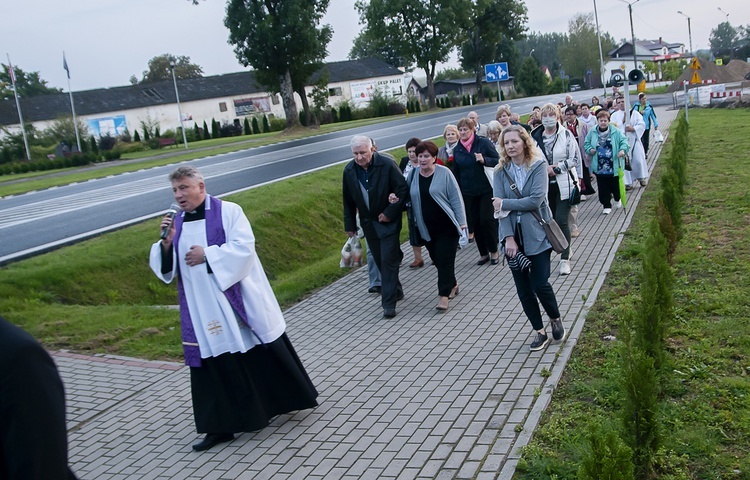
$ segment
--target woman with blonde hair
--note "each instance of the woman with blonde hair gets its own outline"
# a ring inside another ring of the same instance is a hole
[[[496,119],[500,124],[501,130],[511,125],[511,109],[509,105],[501,105],[497,108],[496,115]]]
[[[551,247],[543,228],[531,212],[536,212],[543,219],[548,221],[553,217],[546,201],[549,184],[544,156],[526,130],[514,125],[503,130],[500,141],[501,147],[501,163],[495,170],[493,207],[499,219],[499,232],[523,309],[535,332],[534,339],[530,345],[532,351],[541,350],[549,344],[550,340],[546,332],[539,305],[540,302],[550,319],[553,340],[562,342],[565,332],[554,291],[549,282]]]
[[[454,161],[453,152],[455,147],[458,143],[459,139],[459,134],[458,129],[454,124],[449,124],[444,127],[443,136],[446,144],[438,149],[437,159],[444,165],[452,169],[453,159]]]

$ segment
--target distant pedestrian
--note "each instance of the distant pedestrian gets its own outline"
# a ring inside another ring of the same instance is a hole
[[[630,147],[628,153],[630,158],[631,170],[624,171],[624,182],[628,190],[632,189],[634,185],[639,184],[644,187],[647,185],[648,177],[648,169],[646,157],[644,149],[640,139],[645,131],[645,123],[640,113],[636,110],[632,110],[626,121],[625,100],[622,96],[615,100],[615,112],[611,116],[610,123],[620,129],[625,135],[628,141]]]
[[[472,111],[466,116],[470,119],[475,123],[475,134],[482,137],[487,137],[487,125],[479,123],[479,117],[477,111]]]
[[[633,108],[633,110],[637,110],[642,116],[645,124],[645,129],[643,134],[641,137],[641,141],[643,145],[645,155],[648,154],[650,143],[650,135],[652,131],[658,129],[658,121],[653,107],[647,99],[646,93],[642,92],[638,94],[639,101]]]
[[[453,168],[454,156],[454,150],[459,140],[459,134],[458,129],[454,124],[449,124],[444,127],[443,136],[445,143],[439,150],[438,154],[438,158],[442,163],[445,166],[451,169]]]

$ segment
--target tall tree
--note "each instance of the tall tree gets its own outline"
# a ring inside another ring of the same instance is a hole
[[[566,34],[556,32],[548,33],[540,33],[534,32],[517,42],[518,48],[522,56],[526,57],[532,55],[536,60],[539,65],[543,65],[548,67],[552,75],[556,75],[559,71],[560,65],[560,61],[558,51],[558,46],[568,39]]]
[[[327,53],[326,48],[332,36],[332,31],[329,25],[318,26],[328,7],[330,0],[228,0],[224,23],[230,32],[229,40],[239,61],[245,66],[251,65],[255,70],[257,80],[275,93],[280,92],[284,108],[287,129],[300,125],[294,94],[320,66]],[[308,102],[303,92],[303,102]]]
[[[461,65],[465,70],[475,72],[476,86],[479,102],[483,101],[482,79],[484,72],[484,64],[493,63],[496,58],[498,45],[505,37],[514,38],[520,38],[526,30],[527,16],[526,6],[522,1],[514,0],[477,0],[471,5],[470,26],[469,35],[460,46],[459,50]]]
[[[562,67],[567,74],[590,81],[601,79],[601,67],[598,48],[598,41],[595,26],[593,13],[587,14],[578,14],[569,20],[569,29],[567,37],[558,47],[558,52]],[[602,36],[602,52],[610,52],[613,48],[613,38],[605,32]],[[589,69],[592,73],[589,79],[586,75]]]
[[[516,79],[522,91],[528,96],[536,96],[546,93],[548,82],[547,78],[540,68],[535,58],[528,56],[523,60]]]
[[[463,29],[468,25],[468,16],[471,6],[471,0],[356,0],[355,5],[360,15],[360,23],[365,25],[365,29],[372,38],[381,38],[386,44],[390,44],[408,63],[413,64],[424,71],[427,78],[429,105],[431,109],[436,107],[435,99],[434,82],[437,63],[447,61],[450,52],[461,42]]]
[[[16,81],[16,86],[19,97],[29,97],[39,95],[54,93],[60,93],[62,90],[58,88],[49,87],[48,82],[40,78],[39,72],[25,72],[17,66],[13,66],[13,70]],[[0,64],[0,99],[4,99],[13,98],[12,82],[10,76],[8,67],[4,64]]]
[[[140,83],[150,83],[168,80],[172,80],[172,74],[171,65],[174,64],[175,77],[179,79],[196,78],[202,77],[203,71],[201,67],[190,62],[190,57],[186,56],[177,56],[167,53],[152,58],[148,63],[148,70],[143,71],[143,77]],[[133,76],[130,81],[132,82]]]
[[[390,44],[384,41],[384,39],[373,36],[369,30],[365,29],[360,32],[354,40],[348,57],[353,60],[374,57],[384,61],[390,65],[396,67],[402,67],[408,70],[413,66]]]
[[[728,22],[726,21],[719,24],[716,28],[711,31],[709,38],[709,42],[712,53],[716,56],[731,54],[732,48],[739,39],[738,31]]]

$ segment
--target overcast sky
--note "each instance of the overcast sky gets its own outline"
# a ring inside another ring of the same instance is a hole
[[[132,0],[125,2],[94,0],[0,0],[0,55],[0,62],[7,64],[7,53],[13,63],[26,71],[37,71],[52,86],[67,89],[67,80],[61,63],[64,49],[71,72],[71,86],[73,91],[126,85],[133,74],[140,79],[149,59],[164,53],[189,56],[192,62],[202,67],[206,76],[244,70],[227,41],[228,32],[223,23],[226,1],[206,0],[196,7],[189,0]],[[633,19],[636,37],[684,43],[688,47],[687,19],[676,11],[680,10],[691,17],[693,49],[707,49],[710,31],[727,18],[718,8],[729,14],[728,20],[734,27],[750,24],[750,11],[745,0],[640,0],[633,6]],[[569,19],[576,14],[593,12],[593,0],[527,0],[529,32],[567,32]],[[353,0],[332,0],[325,20],[335,32],[329,48],[329,61],[345,60],[360,26]],[[617,40],[630,37],[628,8],[624,0],[597,0],[600,26]],[[448,66],[456,66],[455,55]]]

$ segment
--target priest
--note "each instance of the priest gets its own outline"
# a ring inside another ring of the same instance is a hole
[[[625,171],[624,178],[625,185],[627,190],[631,190],[635,185],[639,184],[643,187],[647,186],[648,178],[648,167],[644,148],[641,139],[645,131],[646,127],[643,117],[637,110],[633,110],[629,116],[626,115],[625,99],[619,96],[615,101],[615,105],[616,111],[612,114],[610,123],[626,135],[629,145],[629,155],[632,168],[632,171]]]
[[[192,400],[197,432],[206,434],[202,441],[192,446],[194,450],[201,451],[234,439],[234,433],[254,431],[265,427],[275,415],[317,406],[317,392],[285,332],[286,326],[283,315],[256,253],[252,227],[240,206],[208,195],[202,174],[195,167],[181,166],[168,175],[180,212],[165,216],[161,223],[162,239],[151,246],[150,265],[157,277],[166,283],[177,280],[185,362],[190,368]]]

